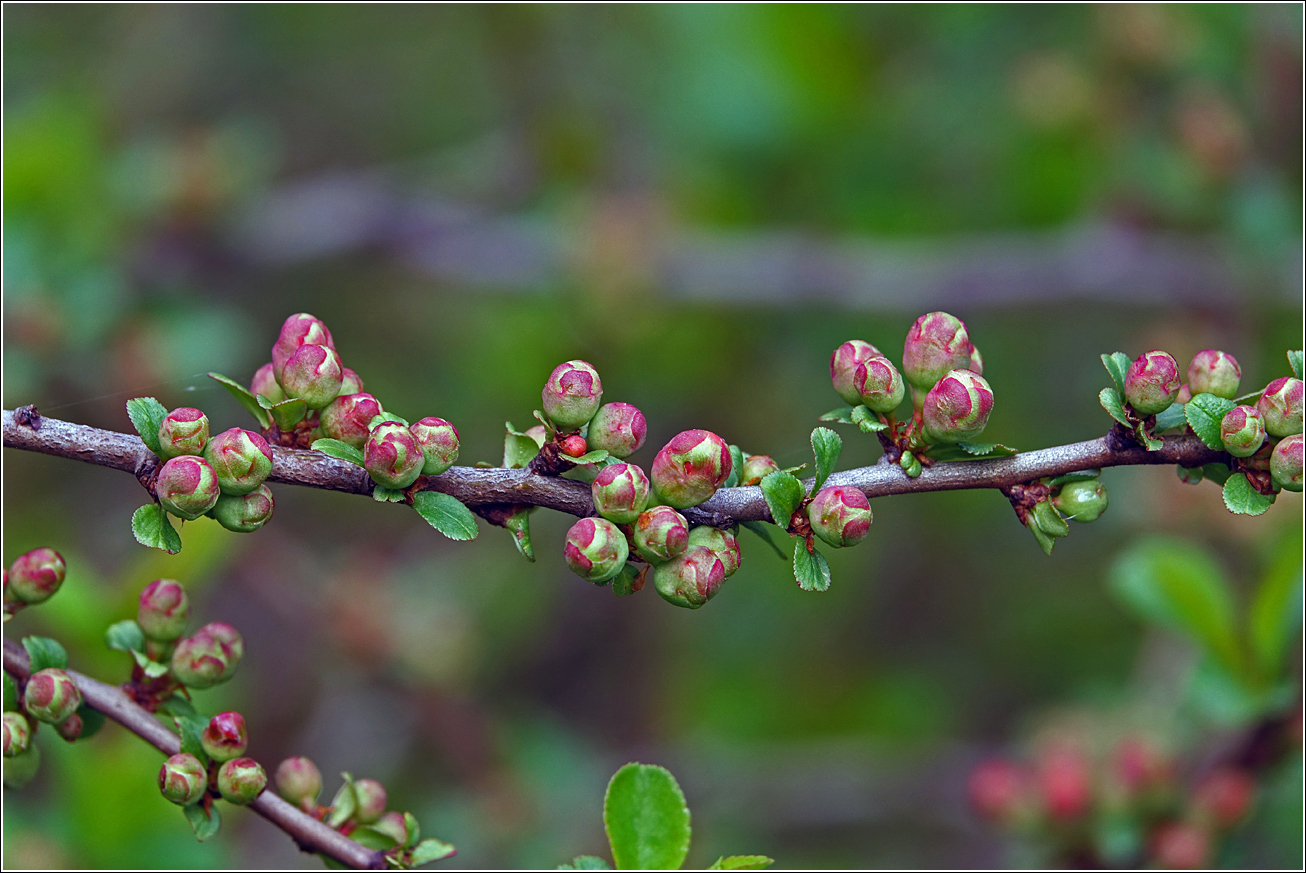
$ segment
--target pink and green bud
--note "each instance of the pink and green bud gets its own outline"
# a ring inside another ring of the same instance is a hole
[[[407,824],[403,813],[396,811],[388,811],[370,825],[371,828],[393,839],[397,845],[404,845],[408,840],[408,833]]]
[[[1186,383],[1181,386],[1179,392],[1176,397],[1175,403],[1186,404],[1192,400],[1193,394],[1189,385]]]
[[[17,712],[3,712],[3,758],[10,758],[25,752],[29,746],[32,732],[31,726],[23,715]]]
[[[209,438],[210,426],[206,415],[198,409],[184,407],[170,411],[160,424],[158,435],[161,457],[166,460],[183,455],[201,455]]]
[[[813,532],[825,542],[834,547],[854,546],[868,535],[873,516],[866,494],[856,488],[845,486],[829,486],[818,492],[808,507],[808,514]]]
[[[903,356],[903,375],[915,390],[922,395],[952,371],[970,367],[973,348],[965,325],[961,320],[945,312],[932,312],[918,318],[909,331],[905,340]]]
[[[676,509],[692,507],[709,499],[731,474],[732,460],[728,446],[721,437],[708,431],[695,429],[682,432],[673,438],[655,457],[651,470],[651,483],[660,501]]]
[[[1095,521],[1108,508],[1109,500],[1106,486],[1098,479],[1071,482],[1065,484],[1051,501],[1054,507],[1068,519],[1083,523]]]
[[[263,768],[254,759],[247,757],[241,757],[223,762],[217,773],[217,787],[222,798],[235,805],[247,805],[257,798],[267,786],[267,777]]]
[[[306,313],[299,313],[291,316],[284,322],[277,340],[272,348],[272,364],[274,376],[277,382],[283,384],[284,368],[292,356],[305,344],[326,346],[334,349],[334,344],[330,332],[322,321]]]
[[[702,546],[710,549],[722,562],[727,579],[737,571],[741,562],[741,550],[737,539],[729,532],[710,526],[698,526],[691,530],[688,537],[688,547]]]
[[[830,361],[830,374],[834,390],[845,402],[855,406],[863,402],[860,397],[860,387],[857,383],[857,375],[859,367],[872,358],[881,356],[880,351],[873,345],[861,340],[849,340],[836,349],[832,354]]]
[[[560,365],[554,369],[542,391],[542,400],[545,414],[562,430],[574,430],[589,422],[598,410],[603,392],[601,380],[595,368],[585,361],[573,360]]]
[[[46,601],[56,593],[63,583],[66,571],[65,561],[57,551],[47,547],[42,547],[30,551],[18,557],[8,569],[5,592],[7,597],[28,604],[36,604]]]
[[[596,511],[604,518],[619,524],[633,523],[646,507],[650,490],[649,481],[641,468],[633,464],[618,463],[605,466],[598,473],[591,485],[592,498]]]
[[[674,605],[694,609],[701,607],[717,593],[726,578],[725,564],[713,550],[705,546],[690,546],[679,557],[654,567],[654,584],[660,596]]]
[[[561,438],[559,441],[560,452],[564,455],[573,458],[577,458],[587,453],[588,447],[586,438],[577,433]]]
[[[1233,828],[1246,818],[1254,802],[1257,790],[1254,778],[1245,770],[1224,766],[1212,773],[1201,782],[1194,791],[1193,806],[1197,819],[1221,830]]]
[[[225,528],[233,532],[246,533],[258,530],[271,519],[274,509],[274,501],[272,493],[266,485],[261,485],[254,491],[247,494],[223,494],[208,514]]]
[[[218,684],[231,678],[243,652],[243,644],[230,626],[218,623],[212,623],[203,627],[194,635],[179,642],[172,656],[171,669],[178,681],[189,688],[202,689]],[[225,630],[230,630],[235,636],[234,642],[226,635]]]
[[[620,401],[602,405],[589,423],[588,441],[591,448],[606,450],[614,457],[621,459],[627,458],[643,445],[647,431],[646,421],[642,412],[635,406]]]
[[[378,820],[385,811],[387,800],[387,794],[381,783],[375,779],[365,778],[354,781],[354,791],[357,804],[353,818],[361,824],[370,824]]]
[[[146,586],[139,597],[137,623],[147,639],[168,643],[181,637],[189,620],[189,602],[185,590],[177,581],[169,579],[158,579]]]
[[[1231,455],[1238,458],[1245,458],[1254,455],[1262,446],[1266,437],[1265,425],[1256,407],[1240,405],[1227,412],[1221,421],[1220,430],[1221,440],[1226,451]]]
[[[214,761],[223,762],[242,756],[248,744],[247,730],[245,720],[239,712],[228,711],[214,715],[201,733],[200,742],[205,752]]]
[[[689,526],[684,517],[672,507],[659,505],[649,509],[639,515],[633,524],[633,540],[638,553],[649,563],[658,564],[674,559],[683,553],[688,545]]]
[[[82,703],[82,695],[75,682],[65,670],[54,668],[49,668],[38,671],[30,677],[24,690],[24,708],[29,715],[41,721],[53,724],[57,724],[72,715]]]
[[[1237,396],[1241,375],[1241,370],[1236,358],[1222,351],[1209,349],[1198,352],[1193,358],[1187,371],[1188,385],[1191,395],[1206,393],[1227,399],[1233,399]]]
[[[981,817],[1000,824],[1010,824],[1020,818],[1032,805],[1032,787],[1030,778],[1026,771],[1015,763],[1004,759],[993,759],[982,763],[973,770],[968,778],[967,791],[971,805]]]
[[[373,419],[382,414],[383,410],[379,402],[372,395],[365,393],[341,394],[323,410],[320,416],[320,425],[325,436],[348,444],[361,451],[370,433],[370,424]]]
[[[459,435],[455,426],[449,422],[437,417],[426,417],[409,426],[423,458],[422,475],[437,475],[449,469],[458,458],[459,448]]]
[[[80,738],[84,729],[84,721],[82,717],[79,713],[75,712],[54,726],[55,732],[63,739],[68,742],[73,742]]]
[[[208,775],[206,769],[197,757],[188,753],[179,753],[168,758],[161,767],[158,778],[159,789],[163,797],[172,803],[184,806],[197,802],[204,794],[208,785]]]
[[[1302,380],[1291,377],[1282,377],[1273,381],[1266,387],[1257,403],[1257,408],[1264,422],[1267,433],[1275,437],[1284,437],[1303,433],[1303,403],[1304,385]]]
[[[216,640],[220,645],[227,658],[229,670],[234,670],[243,657],[244,652],[243,639],[237,630],[229,624],[222,622],[212,622],[200,628],[197,634],[205,634]]]
[[[338,353],[331,347],[315,345],[302,345],[287,362],[282,374],[281,383],[287,397],[303,399],[310,409],[323,409],[340,394],[343,381],[343,369]]]
[[[259,488],[271,473],[273,462],[271,448],[260,434],[240,428],[232,428],[213,437],[205,448],[204,457],[215,473],[222,494],[240,495],[252,492]]]
[[[278,793],[287,801],[303,808],[309,808],[315,804],[322,790],[322,778],[319,770],[311,760],[305,757],[292,757],[282,761],[275,772],[274,780]]]
[[[414,435],[406,425],[399,422],[384,421],[372,428],[364,447],[364,466],[374,481],[378,484],[391,489],[402,489],[412,485],[421,474],[425,459]]]
[[[1164,351],[1154,350],[1145,353],[1133,361],[1126,373],[1124,382],[1125,398],[1135,411],[1144,416],[1155,415],[1165,410],[1176,400],[1182,383],[1177,363],[1173,357]]]
[[[929,444],[966,442],[979,436],[986,427],[993,405],[993,393],[987,381],[970,370],[952,370],[928,391],[922,407],[922,435]]]
[[[341,395],[355,394],[364,392],[363,382],[357,372],[347,367],[342,367],[342,383],[340,391]]]
[[[260,367],[256,372],[251,382],[250,393],[258,396],[262,396],[272,403],[277,403],[286,399],[284,392],[275,374],[273,364],[269,362]]]
[[[576,574],[589,581],[599,583],[612,579],[620,572],[628,557],[628,543],[623,533],[610,521],[600,518],[583,518],[576,522],[567,533],[564,556],[568,565]]]
[[[1298,433],[1284,438],[1276,445],[1271,456],[1270,468],[1273,479],[1284,490],[1298,492],[1303,491],[1303,434]]]
[[[770,455],[753,455],[745,458],[740,476],[740,486],[756,486],[769,474],[780,470],[778,465]]]
[[[873,411],[879,413],[889,413],[896,409],[904,396],[905,386],[901,375],[895,366],[885,357],[880,356],[869,359],[858,366],[853,380],[858,392],[860,402]]]
[[[978,349],[972,345],[969,364],[964,368],[970,370],[978,375],[983,375],[984,367],[983,357]]]
[[[212,509],[221,493],[217,476],[212,466],[202,458],[191,455],[184,455],[169,460],[160,468],[156,483],[156,495],[161,505],[172,514],[187,520],[197,519]]]

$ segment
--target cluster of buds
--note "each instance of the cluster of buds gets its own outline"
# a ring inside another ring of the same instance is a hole
[[[62,586],[66,572],[66,565],[62,556],[55,550],[47,547],[41,547],[20,555],[3,573],[3,605],[6,618],[24,607],[42,603],[51,598]]]
[[[169,757],[161,767],[158,776],[158,786],[163,797],[173,803],[184,806],[220,798],[236,805],[246,805],[254,801],[267,787],[267,776],[262,766],[244,754],[248,744],[248,735],[244,717],[239,712],[227,711],[213,716],[200,734],[200,749],[198,753],[182,752]]]
[[[643,445],[647,432],[647,424],[643,413],[635,406],[622,402],[601,403],[603,392],[602,381],[594,366],[582,360],[572,360],[559,365],[552,371],[541,392],[543,412],[552,426],[552,438],[558,454],[574,458],[593,451],[601,451],[618,460],[627,458]],[[541,429],[538,434],[541,449],[550,434]]]

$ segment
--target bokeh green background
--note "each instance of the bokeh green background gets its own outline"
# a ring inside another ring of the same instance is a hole
[[[641,463],[678,430],[702,426],[788,465],[804,462],[815,417],[840,403],[828,385],[828,353],[854,335],[894,351],[917,314],[944,307],[967,321],[998,398],[988,437],[1027,449],[1101,435],[1099,352],[1223,348],[1238,355],[1249,389],[1285,372],[1283,349],[1301,347],[1301,11],[1295,6],[926,7],[712,6],[632,7],[6,6],[4,12],[4,405],[125,431],[128,396],[203,407],[218,429],[249,421],[203,373],[253,374],[287,314],[307,310],[329,323],[344,359],[392,411],[451,418],[463,434],[462,462],[498,461],[505,418],[525,427],[552,366],[578,356],[598,366],[609,399],[639,404],[651,424]],[[241,708],[260,760],[307,753],[323,770],[382,778],[395,805],[461,850],[446,866],[545,866],[606,849],[600,818],[605,779],[628,759],[667,765],[681,780],[695,817],[694,865],[734,852],[766,852],[786,867],[999,865],[1004,843],[965,808],[965,774],[985,754],[1019,745],[1041,721],[1076,712],[1113,728],[1142,721],[1197,749],[1225,730],[1179,702],[1192,649],[1130,617],[1104,584],[1113,558],[1142,535],[1164,534],[1203,543],[1245,593],[1279,552],[1300,548],[1301,498],[1286,494],[1262,520],[1227,515],[1215,487],[1184,488],[1170,468],[1107,470],[1112,510],[1043,556],[997,493],[949,493],[876,500],[873,534],[861,548],[831,556],[835,585],[822,596],[798,591],[785,564],[750,537],[741,570],[705,610],[677,611],[649,592],[619,600],[569,574],[560,556],[567,518],[535,514],[536,564],[522,562],[505,533],[484,525],[475,544],[450,544],[412,513],[355,497],[278,486],[276,521],[253,536],[230,535],[207,521],[185,524],[180,557],[144,551],[128,534],[140,486],[116,471],[4,451],[4,561],[40,544],[59,548],[71,568],[60,597],[6,625],[6,635],[54,633],[86,672],[125,679],[128,664],[101,641],[150,579],[168,575],[192,588],[198,621],[227,620],[243,630],[249,654],[236,681],[201,696],[203,709]],[[75,748],[47,742],[44,773],[22,793],[4,792],[5,866],[102,867],[318,866],[262,820],[233,810],[221,837],[201,846],[155,788],[156,753],[113,727]],[[1224,862],[1294,866],[1300,859],[1300,764],[1265,801]],[[873,462],[875,443],[846,431],[843,467]]]

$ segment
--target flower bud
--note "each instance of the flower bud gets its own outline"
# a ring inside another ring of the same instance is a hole
[[[727,579],[736,572],[741,562],[741,550],[737,539],[729,532],[710,526],[698,526],[691,530],[688,537],[688,547],[701,546],[709,548],[722,562]]]
[[[57,724],[72,715],[82,703],[82,694],[70,675],[64,669],[48,668],[39,671],[30,677],[24,690],[23,707],[29,715],[39,720],[52,724]]]
[[[554,369],[542,391],[542,400],[545,414],[562,430],[577,430],[594,416],[599,407],[603,390],[599,375],[594,367],[585,361],[573,360],[560,365]]]
[[[654,567],[654,585],[660,595],[674,605],[694,609],[701,607],[717,593],[726,578],[724,562],[713,550],[705,546],[693,546],[686,549],[680,556]]]
[[[1303,433],[1303,404],[1304,386],[1302,380],[1291,377],[1282,377],[1269,383],[1257,403],[1257,408],[1261,415],[1267,432],[1272,436],[1283,437]]]
[[[647,431],[646,421],[642,412],[635,406],[620,401],[602,405],[590,422],[587,434],[590,448],[607,450],[611,456],[621,459],[628,457],[643,445]]]
[[[853,382],[858,391],[859,401],[874,412],[887,413],[895,410],[904,396],[905,386],[901,375],[897,369],[886,357],[878,356],[859,364],[854,375]]]
[[[244,650],[242,637],[236,629],[229,624],[221,622],[212,622],[202,627],[197,633],[208,635],[218,642],[226,656],[229,671],[234,670],[243,657]]]
[[[353,817],[361,824],[370,824],[376,821],[381,817],[385,810],[387,799],[386,791],[380,782],[374,779],[366,778],[355,780],[354,791],[357,802],[356,810]]]
[[[210,430],[209,422],[203,411],[193,408],[183,407],[170,411],[160,424],[158,435],[161,457],[166,460],[183,455],[201,455],[209,438]]]
[[[922,407],[922,435],[929,444],[964,442],[978,437],[986,426],[993,407],[993,393],[987,381],[970,370],[952,370],[928,391]]]
[[[292,757],[282,761],[275,772],[274,780],[278,793],[286,800],[302,808],[314,805],[322,789],[322,778],[319,770],[311,760],[305,757]]]
[[[409,427],[423,458],[422,475],[437,475],[449,469],[457,459],[459,450],[459,433],[454,425],[438,417],[425,417]]]
[[[1240,404],[1224,415],[1220,427],[1220,436],[1226,451],[1234,457],[1245,458],[1254,455],[1261,447],[1265,440],[1266,434],[1263,420],[1255,407]]]
[[[1053,818],[1064,821],[1076,819],[1086,812],[1092,801],[1092,785],[1087,762],[1078,751],[1067,748],[1051,750],[1039,763],[1037,777],[1043,803]]]
[[[1173,761],[1151,742],[1139,736],[1131,736],[1124,739],[1114,751],[1112,769],[1115,780],[1123,791],[1126,798],[1131,799],[1167,788],[1173,780],[1174,770]]]
[[[633,540],[639,555],[652,564],[658,564],[673,559],[684,552],[688,544],[689,525],[680,513],[668,506],[655,506],[640,514],[633,524]]]
[[[167,461],[159,470],[155,489],[157,498],[164,509],[186,520],[194,520],[205,514],[213,507],[221,493],[216,473],[204,459],[193,455],[183,455]]]
[[[346,395],[360,393],[364,392],[363,382],[357,372],[347,367],[342,367],[342,385],[340,391],[340,395]]]
[[[189,618],[189,601],[184,589],[177,581],[169,579],[158,579],[146,586],[139,597],[137,623],[147,639],[166,642],[178,639],[183,633]]]
[[[320,417],[320,425],[325,436],[348,444],[361,451],[369,435],[371,420],[383,412],[381,405],[372,395],[365,393],[342,394],[323,410]]]
[[[1002,824],[1008,824],[1017,818],[1029,802],[1030,785],[1027,775],[1016,763],[1003,759],[993,759],[980,764],[970,774],[967,784],[967,791],[971,805],[982,818]]]
[[[618,463],[605,466],[599,472],[591,485],[592,497],[596,511],[604,518],[620,524],[626,524],[634,522],[647,505],[649,490],[649,480],[641,468],[633,464]]]
[[[197,802],[203,796],[208,785],[208,777],[205,767],[194,755],[187,753],[179,753],[168,758],[161,767],[158,778],[159,789],[164,798],[173,803],[184,806]]]
[[[979,350],[972,344],[970,357],[970,361],[964,368],[970,370],[978,375],[983,375],[984,365],[983,358]]]
[[[255,491],[269,476],[273,467],[272,453],[268,443],[257,433],[239,428],[232,428],[212,437],[204,451],[204,458],[215,472],[220,490],[223,494],[242,495]]]
[[[324,345],[334,349],[334,344],[330,332],[322,321],[306,313],[298,313],[286,319],[271,353],[273,372],[277,383],[283,383],[284,368],[289,360],[300,347],[306,344],[315,345]]]
[[[673,438],[655,457],[651,470],[652,485],[661,501],[677,509],[691,507],[706,501],[728,478],[732,469],[732,459],[728,446],[721,437],[708,431],[695,429],[682,432]]]
[[[1241,370],[1237,361],[1233,356],[1218,350],[1209,349],[1198,352],[1193,358],[1187,372],[1189,390],[1192,395],[1207,393],[1227,399],[1233,399],[1237,396],[1241,375]]]
[[[73,742],[81,737],[84,727],[84,721],[79,713],[75,712],[54,726],[55,732],[63,739],[68,742]]]
[[[559,439],[559,444],[561,453],[566,456],[572,458],[577,458],[587,453],[588,447],[586,439],[578,433],[575,433]]]
[[[770,455],[754,455],[746,457],[741,471],[739,485],[744,486],[751,486],[758,485],[768,474],[781,470]]]
[[[421,474],[425,459],[415,437],[406,425],[398,422],[384,421],[372,428],[364,448],[364,466],[375,482],[387,488],[402,489],[412,485]]]
[[[238,805],[250,804],[266,788],[267,778],[265,771],[253,758],[241,757],[226,761],[217,772],[217,788],[222,797],[229,802]]]
[[[1206,832],[1194,825],[1186,823],[1169,823],[1161,826],[1153,832],[1151,840],[1151,853],[1156,867],[1173,870],[1200,869],[1209,867],[1211,856],[1210,839]]]
[[[1182,382],[1176,360],[1165,351],[1153,350],[1145,353],[1133,361],[1126,373],[1124,387],[1126,400],[1140,415],[1149,416],[1162,412],[1176,400]]]
[[[65,561],[59,553],[49,547],[42,547],[30,551],[18,557],[8,569],[6,592],[9,597],[28,604],[41,603],[53,596],[63,584],[66,568]]]
[[[598,583],[609,580],[620,572],[628,557],[628,543],[623,533],[611,522],[605,519],[583,518],[576,522],[567,533],[564,555],[568,566],[578,575],[592,582]]]
[[[246,724],[242,714],[232,711],[226,711],[213,716],[201,734],[200,739],[201,745],[210,758],[218,762],[224,762],[244,755],[248,742]]]
[[[274,372],[273,364],[269,362],[258,369],[253,378],[249,389],[251,394],[264,397],[272,404],[278,403],[286,399],[284,392]]]
[[[1303,435],[1299,433],[1283,438],[1275,447],[1271,456],[1270,468],[1273,479],[1284,490],[1298,492],[1303,491]]]
[[[331,347],[315,345],[302,345],[286,363],[282,376],[281,383],[287,396],[304,400],[310,409],[322,409],[339,395],[343,382],[343,369],[338,353]]]
[[[234,670],[227,648],[215,637],[204,629],[194,635],[179,642],[173,653],[171,664],[172,674],[185,686],[196,689],[208,688],[229,678]]]
[[[3,712],[3,758],[10,758],[18,755],[27,750],[31,739],[31,727],[27,720],[20,712]]]
[[[856,382],[857,371],[862,364],[874,357],[882,356],[880,352],[874,345],[861,340],[849,340],[836,349],[832,354],[830,361],[830,374],[834,390],[845,402],[855,406],[861,404],[860,387]]]
[[[1176,403],[1187,404],[1192,400],[1193,394],[1190,387],[1187,383],[1181,384],[1181,387],[1175,401]]]
[[[266,485],[261,485],[252,493],[237,495],[225,494],[221,496],[209,514],[225,528],[231,531],[244,533],[256,531],[269,521],[273,514],[274,504],[272,493]]]
[[[1083,523],[1095,521],[1107,509],[1109,501],[1107,489],[1100,479],[1073,481],[1062,486],[1059,492],[1051,501],[1054,507],[1068,519]]]
[[[909,331],[905,340],[903,356],[903,376],[920,393],[928,392],[940,380],[954,370],[968,368],[971,363],[972,348],[964,322],[947,313],[934,311],[918,318]]]
[[[1211,774],[1194,791],[1193,806],[1199,818],[1221,829],[1229,829],[1242,822],[1249,812],[1256,795],[1256,785],[1252,776],[1243,770],[1225,767]]]
[[[408,840],[408,834],[407,823],[403,813],[396,811],[389,811],[384,813],[374,822],[369,827],[392,838],[397,845],[404,845]]]
[[[836,548],[855,545],[867,536],[872,520],[872,512],[866,495],[857,488],[845,486],[828,486],[816,494],[808,508],[809,518],[813,532],[828,544]]]

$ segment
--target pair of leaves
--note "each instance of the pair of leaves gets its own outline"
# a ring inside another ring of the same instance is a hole
[[[1052,554],[1056,539],[1069,535],[1069,525],[1048,499],[1035,504],[1025,520],[1027,526],[1046,555]]]
[[[172,524],[167,513],[159,503],[150,503],[140,507],[134,512],[131,523],[133,536],[140,544],[165,551],[171,554],[179,553],[183,545],[179,534]]]
[[[29,671],[33,674],[44,669],[66,669],[68,665],[68,657],[66,652],[59,642],[49,637],[28,636],[22,639],[22,644],[29,657]]]
[[[820,416],[818,420],[846,424],[856,425],[864,433],[872,433],[887,429],[888,425],[879,416],[864,405],[846,406],[835,409]]]
[[[741,481],[741,477],[744,461],[744,454],[740,448],[736,445],[731,444],[727,447],[731,457],[731,471],[722,485],[723,488],[737,487]]]
[[[767,475],[760,484],[774,523],[783,529],[788,529],[792,517],[807,496],[807,491],[800,480],[788,470],[780,470]],[[813,494],[820,489],[833,471],[842,447],[842,440],[834,431],[821,427],[813,430],[810,437],[816,466],[816,474],[812,490]]]
[[[273,418],[269,410],[273,404],[263,405],[268,401],[260,395],[256,396],[239,383],[221,374],[210,372],[208,376],[221,384],[237,401],[244,408],[252,414],[262,429],[269,428]]]

